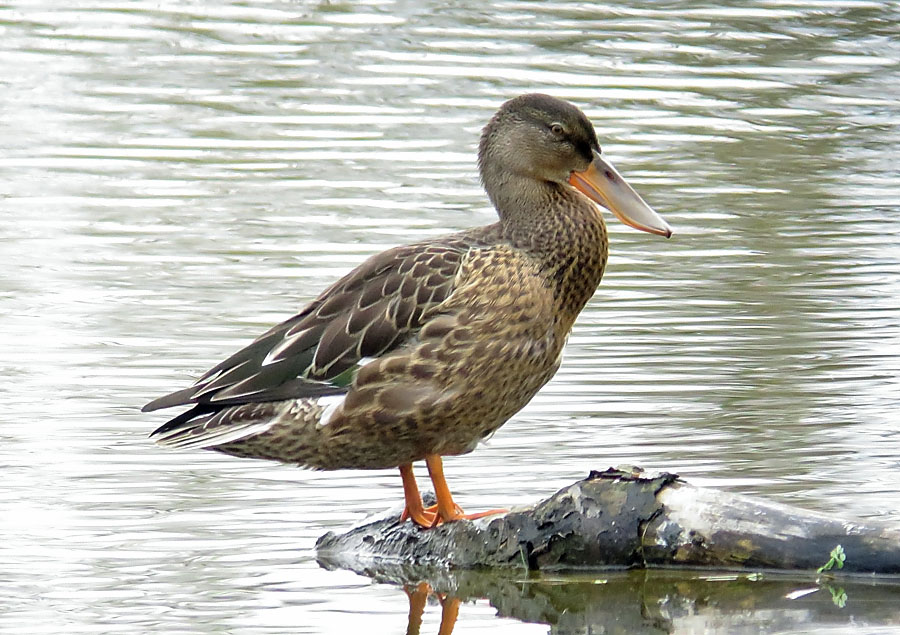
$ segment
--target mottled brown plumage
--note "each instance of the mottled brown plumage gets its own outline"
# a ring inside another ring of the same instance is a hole
[[[556,372],[564,344],[576,317],[599,285],[607,259],[607,232],[599,210],[580,190],[641,229],[668,235],[669,229],[602,158],[593,127],[581,111],[567,103],[544,95],[525,95],[505,103],[484,130],[478,155],[483,184],[501,219],[492,225],[396,248],[374,256],[325,291],[306,308],[207,372],[192,386],[149,403],[144,411],[183,404],[193,406],[152,433],[162,445],[213,449],[237,456],[272,459],[320,469],[401,467],[409,515],[421,524],[461,517],[440,474],[440,456],[467,453],[526,404]],[[427,458],[439,499],[438,510],[423,510],[408,465]]]

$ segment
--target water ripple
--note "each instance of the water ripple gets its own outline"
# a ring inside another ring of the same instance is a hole
[[[474,158],[480,128],[501,101],[520,92],[541,90],[578,102],[596,124],[605,152],[677,230],[671,241],[659,241],[611,222],[612,255],[603,285],[578,322],[558,376],[518,415],[473,455],[447,461],[448,476],[464,507],[527,503],[597,468],[624,463],[679,472],[693,481],[853,516],[898,521],[896,413],[900,389],[900,180],[895,158],[900,136],[900,47],[893,31],[900,18],[895,4],[857,0],[790,0],[701,8],[692,3],[458,2],[436,6],[401,3],[124,3],[95,1],[63,8],[23,2],[0,7],[1,213],[0,235],[3,397],[0,506],[3,528],[0,629],[12,632],[373,632],[403,629],[406,609],[403,593],[315,566],[311,552],[316,536],[400,502],[400,487],[394,473],[316,473],[201,453],[165,453],[144,438],[161,419],[136,412],[149,398],[178,387],[301,306],[364,257],[395,244],[494,221],[478,183]],[[465,605],[457,632],[525,632],[525,624],[496,618],[488,606]]]

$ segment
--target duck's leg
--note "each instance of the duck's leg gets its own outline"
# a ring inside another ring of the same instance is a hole
[[[400,518],[400,522],[410,519],[417,524],[426,528],[434,526],[439,520],[436,512],[435,505],[426,509],[419,492],[411,464],[404,464],[399,467],[403,484],[405,500],[405,508]]]
[[[486,516],[506,512],[506,509],[495,509],[466,515],[461,508],[454,502],[443,473],[442,460],[439,455],[426,455],[426,464],[433,484],[437,502],[436,506],[437,516],[435,524],[463,519],[472,520]],[[426,512],[432,511],[434,507],[429,507]]]

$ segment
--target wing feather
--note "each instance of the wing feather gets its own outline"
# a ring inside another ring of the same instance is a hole
[[[346,391],[347,380],[344,375],[364,358],[376,358],[401,346],[412,337],[428,318],[431,311],[453,293],[456,276],[464,256],[478,240],[467,234],[458,234],[441,240],[395,248],[372,257],[329,288],[301,312],[273,328],[202,375],[193,386],[172,393],[150,402],[142,410],[147,411],[179,405],[194,405],[192,409],[170,421],[157,433],[200,423],[198,417],[208,417],[207,426],[223,408],[244,404],[336,394]]]

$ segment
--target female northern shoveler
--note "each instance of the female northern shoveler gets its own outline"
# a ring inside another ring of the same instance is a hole
[[[607,229],[593,199],[632,227],[668,237],[671,230],[601,155],[595,131],[586,116],[572,104],[544,95],[530,93],[505,102],[483,130],[478,155],[482,182],[501,219],[495,224],[396,248],[375,255],[334,284],[297,315],[276,326],[202,376],[194,385],[146,404],[144,412],[177,405],[193,406],[152,433],[162,446],[212,449],[236,456],[271,459],[326,470],[345,468],[370,469],[400,467],[408,517],[423,527],[484,514],[465,515],[453,501],[442,472],[441,456],[466,454],[525,405],[559,368],[562,349],[576,317],[598,287],[608,257]],[[436,506],[424,508],[410,465],[424,458],[438,499]]]

